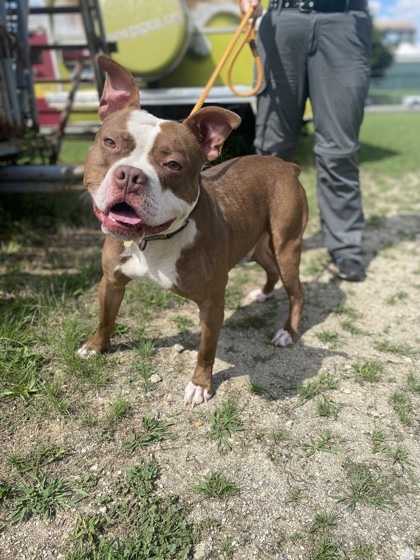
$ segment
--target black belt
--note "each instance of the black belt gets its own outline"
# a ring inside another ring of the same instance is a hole
[[[367,11],[367,0],[283,0],[282,8],[285,9],[289,8],[293,9],[297,9],[301,12],[305,13],[322,12],[336,12],[359,11]],[[276,8],[279,4],[279,0],[272,0],[269,5]]]

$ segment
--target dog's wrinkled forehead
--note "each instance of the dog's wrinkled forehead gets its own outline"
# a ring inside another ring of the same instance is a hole
[[[139,110],[135,110],[130,112],[126,123],[127,131],[134,139],[137,149],[144,150],[149,150],[153,144],[157,136],[161,130],[161,126],[164,121],[144,111]]]
[[[121,150],[114,155],[123,156],[130,159],[130,165],[143,165],[147,160],[149,164],[153,161],[158,162],[169,157],[173,157],[182,165],[202,168],[202,156],[199,144],[195,136],[188,126],[175,121],[159,118],[143,110],[130,108],[112,114],[103,121],[101,138],[108,137],[118,140]]]

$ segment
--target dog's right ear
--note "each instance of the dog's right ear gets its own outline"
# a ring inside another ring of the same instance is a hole
[[[102,120],[111,114],[115,112],[130,106],[140,109],[140,96],[138,87],[132,75],[126,69],[106,55],[101,54],[96,56],[96,61],[100,69],[107,73],[104,87],[99,106],[99,115]]]

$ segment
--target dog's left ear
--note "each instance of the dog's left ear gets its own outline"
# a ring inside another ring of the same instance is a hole
[[[203,155],[207,161],[211,161],[215,159],[220,155],[224,142],[231,132],[239,126],[241,119],[237,114],[225,109],[218,107],[206,107],[199,110],[184,121],[183,124],[189,127],[199,142]]]
[[[99,115],[102,120],[106,117],[115,112],[130,106],[140,109],[140,96],[138,87],[132,75],[126,69],[106,55],[101,54],[96,57],[97,64],[106,74],[106,79],[99,106]]]

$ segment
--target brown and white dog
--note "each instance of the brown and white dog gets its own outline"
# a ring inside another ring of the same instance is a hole
[[[267,275],[264,287],[251,293],[251,300],[263,301],[269,297],[280,276],[289,298],[289,313],[285,326],[276,332],[273,341],[276,346],[288,346],[296,339],[304,301],[304,291],[299,278],[302,238],[307,219],[306,195],[298,179],[299,167],[274,157],[252,155],[237,158],[202,171],[203,164],[218,157],[225,139],[241,120],[235,113],[219,107],[206,107],[189,116],[182,124],[157,118],[140,109],[139,90],[131,74],[107,56],[100,55],[97,62],[107,75],[99,110],[102,123],[86,161],[84,182],[92,197],[94,210],[106,236],[102,257],[103,275],[99,288],[100,318],[97,330],[78,352],[83,356],[103,351],[109,343],[126,286],[130,280],[143,280],[192,300],[198,305],[201,329],[201,338],[195,371],[185,393],[185,404],[199,404],[212,397],[212,373],[217,343],[224,317],[224,296],[229,270],[243,258],[249,256],[263,267]]]

